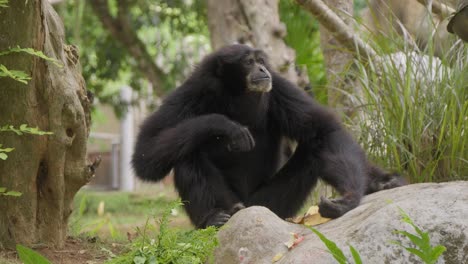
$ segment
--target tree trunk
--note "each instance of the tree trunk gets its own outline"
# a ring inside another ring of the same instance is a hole
[[[279,20],[278,5],[278,0],[265,0],[261,1],[253,0],[207,0],[208,23],[211,36],[211,41],[213,49],[217,49],[225,45],[236,43],[248,44],[263,50],[269,55],[272,66],[286,78],[303,88],[309,85],[309,81],[305,71],[297,71],[295,65],[295,54],[294,50],[287,46],[283,39],[287,34],[285,25]]]
[[[324,58],[326,69],[326,74],[328,81],[328,105],[337,108],[339,112],[341,112],[350,115],[353,108],[350,102],[346,99],[345,94],[342,90],[353,93],[351,86],[347,85],[345,80],[343,77],[344,70],[351,64],[353,57],[352,53],[343,48],[333,35],[334,32],[330,32],[322,25],[320,25],[321,46]],[[324,0],[323,2],[329,7],[349,25],[353,14],[353,0]]]
[[[0,196],[0,247],[12,247],[18,243],[27,245],[42,244],[58,247],[63,247],[66,238],[68,218],[70,214],[73,197],[80,188],[87,183],[93,172],[93,166],[88,166],[86,159],[86,145],[90,123],[90,99],[87,95],[84,81],[81,75],[76,47],[64,44],[64,29],[60,19],[48,2],[49,1],[9,1],[9,7],[0,9],[0,51],[5,51],[12,47],[32,48],[43,52],[48,56],[59,61],[61,68],[42,59],[22,53],[15,53],[0,57],[0,63],[11,69],[24,71],[33,78],[26,85],[8,78],[0,78],[0,126],[11,125],[18,127],[22,124],[52,132],[50,136],[24,135],[20,136],[9,132],[0,132],[0,143],[5,147],[13,147],[14,151],[9,153],[8,159],[4,161],[0,160],[0,187],[21,192],[21,197]]]

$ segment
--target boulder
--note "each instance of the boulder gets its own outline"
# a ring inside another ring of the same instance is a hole
[[[446,247],[446,251],[439,259],[438,263],[468,263],[468,182],[458,181],[459,182],[414,184],[394,189],[382,191],[366,196],[358,207],[339,218],[315,227],[329,239],[335,242],[344,252],[348,260],[352,261],[349,244],[358,250],[364,263],[423,263],[420,259],[391,241],[397,241],[404,245],[413,247],[408,238],[394,231],[401,230],[416,233],[411,226],[403,221],[399,208],[405,211],[417,226],[429,234],[433,246],[440,244]],[[321,240],[308,227],[283,221],[265,207],[254,206],[242,210],[235,214],[219,232],[220,245],[215,252],[215,263],[336,263]],[[304,239],[290,249],[284,244],[294,239],[292,234],[296,234],[296,238]]]

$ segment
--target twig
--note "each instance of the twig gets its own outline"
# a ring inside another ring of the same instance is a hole
[[[325,4],[320,0],[296,0],[296,2],[308,11],[317,18],[317,19],[326,29],[330,31],[339,42],[350,50],[355,51],[364,58],[367,59],[372,58],[377,56],[377,54],[373,48],[366,43],[354,33],[352,28],[345,24],[345,22],[333,11]]]
[[[452,8],[446,5],[435,0],[433,0],[432,3],[432,12],[443,17],[444,18],[449,17],[451,14],[455,12],[456,11]],[[425,6],[427,6],[428,2],[428,0],[416,0],[420,3]]]

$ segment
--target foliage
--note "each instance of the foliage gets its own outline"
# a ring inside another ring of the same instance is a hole
[[[22,195],[22,193],[15,191],[7,191],[7,188],[3,187],[0,187],[0,196],[9,196],[18,197]]]
[[[313,227],[309,227],[320,239],[325,245],[334,258],[338,263],[343,264],[349,263],[346,257],[341,249],[337,246],[335,242],[332,241],[327,238],[321,233]],[[354,262],[357,264],[362,264],[362,261],[360,255],[356,249],[350,245],[350,250],[352,254]]]
[[[20,82],[24,84],[28,84],[27,83],[31,78],[30,76],[23,71],[11,70],[10,70],[5,66],[2,64],[0,64],[0,77],[8,77],[12,79]]]
[[[14,126],[10,125],[5,125],[1,127],[0,128],[0,133],[3,132],[13,132],[17,134],[18,135],[22,135],[26,133],[28,134],[39,135],[47,135],[54,134],[51,132],[40,131],[38,127],[32,128],[33,127],[29,127],[25,124],[21,124],[19,128],[15,128]],[[9,157],[6,153],[10,152],[14,150],[14,148],[2,148],[2,144],[0,144],[0,158],[1,160],[5,160]]]
[[[79,209],[74,211],[71,217],[70,224],[71,233],[74,235],[79,235],[83,233],[90,236],[96,236],[98,232],[106,228],[114,239],[119,238],[122,234],[119,233],[115,227],[115,218],[112,213],[118,210],[128,210],[128,194],[121,193],[116,195],[108,194],[97,195],[90,193],[78,193],[75,197],[75,201],[79,201],[79,204],[74,205]],[[93,215],[93,217],[87,217],[87,215]]]
[[[128,1],[129,7],[127,12],[131,23],[138,36],[159,67],[163,69],[166,74],[162,76],[165,90],[173,89],[185,76],[192,65],[207,51],[209,46],[208,29],[203,14],[204,10],[203,1],[185,1],[181,0],[171,1],[156,0],[158,1]],[[143,76],[138,70],[136,61],[119,42],[114,39],[102,26],[89,4],[84,1],[67,1],[59,5],[58,9],[59,13],[64,20],[68,41],[78,46],[80,50],[80,60],[83,67],[82,71],[88,87],[102,103],[107,103],[113,105],[119,114],[122,110],[118,92],[122,85],[129,85],[141,94],[141,98],[152,99],[148,94],[148,85]],[[108,1],[111,14],[115,14],[119,11],[115,0]]]
[[[354,13],[356,14],[363,10],[365,8],[366,8],[369,2],[369,0],[355,0],[354,3]]]
[[[0,51],[0,56],[4,56],[13,53],[24,53],[44,59],[44,60],[52,62],[55,66],[61,67],[62,65],[56,60],[52,58],[48,57],[40,51],[35,50],[31,48],[27,48],[15,47],[17,48],[12,48],[5,51]],[[4,65],[0,63],[0,77],[8,77],[25,84],[32,78],[23,71],[10,70]],[[1,2],[0,5],[1,8]]]
[[[106,240],[110,236],[114,240],[127,240],[127,231],[131,231],[130,226],[145,224],[146,216],[151,215],[156,218],[162,216],[168,204],[173,202],[177,195],[174,190],[159,190],[155,196],[153,188],[150,193],[144,191],[138,193],[116,192],[101,192],[85,190],[79,191],[74,199],[74,209],[69,222],[69,232],[74,236],[81,236],[90,237],[98,236]],[[184,227],[188,222],[187,216],[182,212],[178,213],[177,221],[177,225]]]
[[[137,264],[152,263],[204,263],[209,259],[218,243],[216,236],[217,229],[213,227],[198,230],[186,231],[180,231],[169,227],[169,219],[172,209],[181,205],[180,201],[172,204],[166,209],[161,219],[158,220],[159,230],[156,235],[151,234],[155,227],[147,222],[143,230],[138,228],[139,238],[132,243],[130,252],[110,261],[109,263],[133,263]]]
[[[16,247],[20,260],[25,264],[51,264],[51,262],[37,252],[31,249],[18,244]]]
[[[0,132],[13,132],[17,134],[18,135],[28,134],[37,135],[50,135],[54,134],[52,132],[42,131],[37,127],[28,127],[28,125],[27,124],[23,124],[18,128],[13,127],[15,126],[9,125],[5,125],[1,127],[0,128]]]
[[[459,48],[453,47],[453,57],[440,60],[429,53],[429,55],[402,47],[403,52],[387,54],[380,48],[379,43],[374,43],[374,47],[378,50],[380,57],[366,62],[357,60],[355,81],[362,90],[348,96],[356,103],[356,115],[351,117],[350,122],[359,128],[362,143],[372,159],[397,170],[403,170],[412,182],[442,181],[467,179],[468,171],[467,149],[468,139],[468,81],[466,73],[468,69],[468,49],[464,47]],[[387,44],[393,42],[395,47],[401,44],[398,40],[386,39]]]
[[[405,213],[400,207],[399,209],[402,217],[402,221],[412,226],[417,233],[418,234],[412,234],[406,231],[399,230],[395,231],[398,234],[405,235],[415,247],[405,247],[400,242],[392,241],[392,243],[400,246],[406,249],[408,252],[417,256],[425,263],[430,264],[436,263],[439,258],[447,248],[441,245],[431,246],[429,234],[428,232],[424,232],[417,226],[416,226],[407,213]],[[320,239],[325,245],[336,261],[341,264],[345,264],[350,263],[347,259],[342,250],[332,241],[327,238],[321,233],[313,227],[309,227]],[[349,245],[350,251],[355,264],[362,264],[362,260],[360,254],[353,246]]]
[[[6,0],[0,0],[0,8],[3,8],[8,7],[8,2],[10,1]]]
[[[313,93],[318,101],[325,103],[326,102],[327,94],[326,89],[322,89],[326,82],[326,78],[323,57],[320,47],[319,23],[306,11],[296,4],[294,0],[280,0],[279,5],[280,20],[286,24],[288,34],[285,39],[286,43],[292,47],[296,52],[296,62],[299,67],[306,66]]]
[[[424,263],[431,264],[436,263],[440,256],[446,251],[445,247],[441,245],[431,246],[430,238],[428,232],[424,232],[416,225],[414,223],[407,213],[400,208],[399,209],[402,217],[402,221],[409,224],[416,232],[416,234],[413,234],[406,231],[400,230],[394,231],[398,234],[400,234],[408,238],[415,247],[409,247],[403,246],[400,242],[394,241],[392,242],[402,247],[409,252],[419,257]]]
[[[2,144],[0,144],[0,159],[2,160],[6,160],[8,157],[9,156],[5,153],[8,153],[14,150],[14,148],[2,148]]]
[[[11,48],[6,51],[0,52],[0,56],[2,56],[13,53],[25,53],[43,59],[52,63],[56,66],[58,67],[62,67],[62,65],[60,62],[53,58],[51,58],[47,56],[41,51],[35,50],[31,48],[22,48],[18,46],[19,47]]]

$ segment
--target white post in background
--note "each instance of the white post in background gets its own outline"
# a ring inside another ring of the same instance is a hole
[[[120,93],[121,97],[123,103],[127,105],[127,109],[123,116],[121,123],[121,141],[120,155],[121,159],[120,170],[120,189],[123,191],[133,191],[135,186],[135,179],[131,165],[131,157],[133,152],[134,144],[134,125],[133,110],[131,105],[132,97],[132,89],[127,86],[123,86]]]

